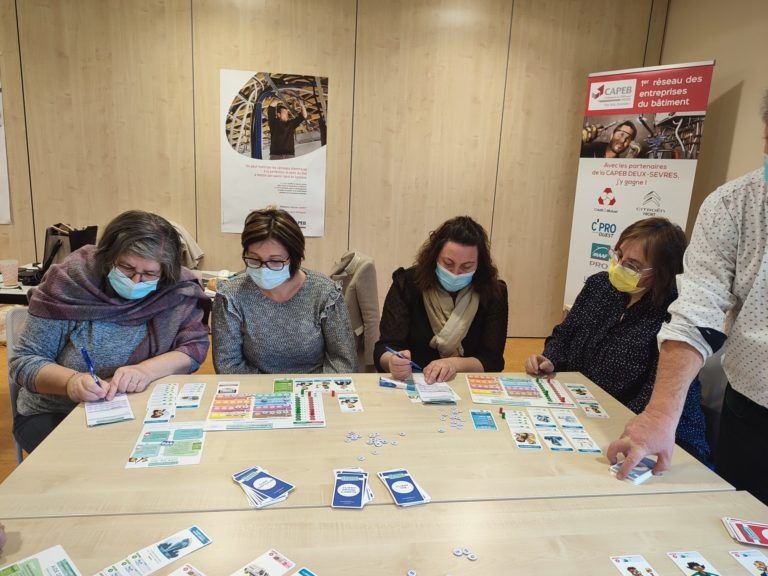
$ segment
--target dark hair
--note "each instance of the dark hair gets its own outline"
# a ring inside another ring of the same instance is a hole
[[[282,104],[278,104],[275,111],[278,115],[281,111],[286,110],[286,111],[288,110],[286,106]]]
[[[671,222],[667,218],[654,217],[637,221],[626,228],[621,234],[616,244],[617,251],[623,243],[631,240],[641,242],[645,255],[653,269],[653,280],[649,290],[654,305],[661,308],[675,289],[676,275],[683,272],[683,257],[687,243],[686,237],[681,227]]]
[[[624,121],[618,125],[614,131],[614,132],[619,130],[622,126],[626,126],[630,128],[632,132],[632,139],[634,140],[637,136],[637,130],[634,124],[630,121]]]
[[[137,210],[125,211],[116,217],[107,225],[99,242],[94,256],[96,267],[100,274],[106,276],[121,255],[130,254],[147,259],[156,260],[161,266],[160,286],[168,286],[176,284],[179,280],[181,272],[181,257],[182,249],[178,232],[167,220],[156,214]]]
[[[478,256],[477,268],[472,279],[472,285],[482,301],[487,302],[499,294],[499,289],[498,271],[492,260],[490,252],[490,244],[486,231],[469,216],[461,216],[452,218],[430,233],[428,238],[418,251],[415,263],[415,283],[422,292],[434,289],[438,286],[438,282],[435,271],[438,256],[447,241],[451,241],[466,246],[477,246]]]
[[[295,274],[304,258],[305,244],[305,239],[297,222],[288,212],[278,209],[268,208],[251,212],[246,218],[243,231],[241,235],[241,241],[244,257],[249,245],[271,239],[278,241],[285,248],[289,256],[291,277]]]

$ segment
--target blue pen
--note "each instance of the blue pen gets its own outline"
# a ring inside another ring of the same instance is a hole
[[[413,361],[408,359],[399,352],[387,346],[385,346],[386,351],[387,351],[402,359],[410,360],[409,361],[412,367],[420,371],[423,371],[423,368],[419,365]]]
[[[95,368],[87,351],[85,348],[81,348],[81,352],[84,359],[92,377],[98,386],[101,388],[101,383],[95,372]]]

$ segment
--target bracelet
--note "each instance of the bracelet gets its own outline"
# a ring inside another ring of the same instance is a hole
[[[74,378],[80,374],[80,372],[74,371],[72,373],[67,379],[65,383],[65,393],[68,389],[68,387],[70,383],[73,379]]]

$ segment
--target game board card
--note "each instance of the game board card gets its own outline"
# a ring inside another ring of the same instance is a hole
[[[276,550],[272,549],[245,565],[229,576],[282,576],[288,573],[296,564]]]
[[[728,553],[739,562],[746,570],[750,574],[754,576],[768,576],[768,558],[759,550],[748,549],[744,550],[732,551]]]
[[[585,413],[587,417],[594,418],[609,418],[609,416],[602,406],[598,402],[594,400],[580,400],[578,403],[582,409]]]
[[[574,429],[582,430],[584,427],[571,409],[553,408],[550,410],[556,422],[563,430]]]
[[[182,390],[178,395],[176,401],[176,409],[193,409],[199,407],[205,390],[205,383],[187,383],[182,386]]]
[[[159,406],[161,407],[150,408],[144,418],[144,424],[170,423],[174,413],[169,406]]]
[[[652,476],[652,468],[656,465],[656,461],[650,457],[645,457],[634,467],[624,479],[626,481],[636,485],[642,484],[645,481]],[[618,462],[611,466],[610,469],[611,474],[616,475],[624,462]]]
[[[694,551],[688,551],[684,552],[671,552],[666,554],[680,569],[687,576],[695,576],[699,575],[714,576],[720,576],[721,573],[708,561],[699,553]]]
[[[586,386],[582,384],[566,383],[565,386],[574,397],[577,401],[586,400],[591,400],[595,399]]]
[[[380,479],[384,482],[396,504],[400,506],[411,506],[426,503],[430,501],[429,496],[423,491],[411,476],[406,469],[395,469],[377,473]]]
[[[216,394],[238,394],[240,382],[238,381],[222,381],[217,383],[217,387]]]
[[[341,411],[346,413],[353,412],[363,412],[363,406],[358,395],[354,394],[341,394],[337,396],[338,400]]]
[[[658,576],[658,572],[656,572],[644,558],[642,555],[625,555],[621,556],[611,556],[610,560],[620,573],[626,576]]]
[[[549,410],[546,408],[528,407],[527,411],[530,419],[533,423],[536,429],[542,432],[546,430],[556,430],[557,426],[553,417]]]
[[[521,410],[504,410],[504,419],[507,423],[513,438],[518,448],[530,450],[540,450],[543,448],[538,438],[533,425],[525,412]]]
[[[61,545],[55,545],[14,563],[4,566],[0,570],[3,575],[40,575],[65,574],[68,576],[81,576],[81,573]]]
[[[768,525],[754,522],[737,519],[729,517],[724,517],[723,521],[727,529],[733,538],[741,542],[753,545],[768,546]]]
[[[470,413],[473,425],[476,430],[498,430],[492,413],[488,410],[471,410]]]
[[[333,388],[337,393],[352,393],[356,392],[355,386],[351,378],[334,378],[332,382],[333,382]]]
[[[251,489],[264,499],[274,500],[282,497],[289,492],[294,489],[294,486],[270,474],[265,470],[257,466],[233,474],[233,479],[240,484]]]
[[[591,436],[583,430],[575,429],[565,429],[564,434],[576,451],[580,453],[600,453],[602,452],[600,448]]]
[[[573,452],[573,448],[564,435],[559,432],[551,430],[544,431],[541,431],[541,437],[549,449],[554,452]]]

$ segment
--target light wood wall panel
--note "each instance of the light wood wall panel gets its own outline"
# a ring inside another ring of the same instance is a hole
[[[507,0],[428,0],[416,2],[363,0],[359,1],[351,203],[350,246],[375,257],[381,301],[385,297],[394,268],[410,265],[429,232],[451,216],[469,214],[490,230],[492,218],[512,2]]]
[[[195,199],[193,131],[191,16],[189,0],[24,0],[17,3],[27,119],[32,193],[39,251],[45,227],[61,220],[76,225],[99,224],[101,229],[112,217],[127,209],[143,209],[165,215],[195,232]]]
[[[608,0],[582,1],[550,0],[515,0],[507,83],[492,236],[495,255],[509,287],[510,301],[509,336],[547,336],[561,316],[578,160],[578,151],[587,77],[589,73],[642,66],[652,5],[651,0],[619,3]]]
[[[708,113],[705,121],[701,155],[697,167],[688,221],[688,230],[692,229],[699,207],[708,194],[724,183],[759,167],[762,161],[763,127],[759,111],[761,99],[768,86],[765,56],[768,52],[768,3],[763,0],[737,0],[733,2],[724,2],[717,0],[671,0],[662,57],[663,64],[716,59],[710,94]]]
[[[193,19],[195,54],[195,96],[199,243],[206,252],[206,261],[216,268],[242,269],[239,234],[221,234],[220,185],[220,151],[219,72],[221,68],[318,75],[329,77],[329,97],[325,237],[307,239],[306,266],[327,273],[331,265],[346,249],[349,220],[349,185],[354,67],[356,2],[352,0],[287,0],[276,2],[245,0],[193,0]]]
[[[12,224],[8,225],[0,225],[0,258],[16,258],[22,263],[35,261],[32,203],[30,191],[24,109],[16,17],[16,9],[14,0],[1,0],[0,5],[0,79],[3,95],[3,120],[5,131]]]

